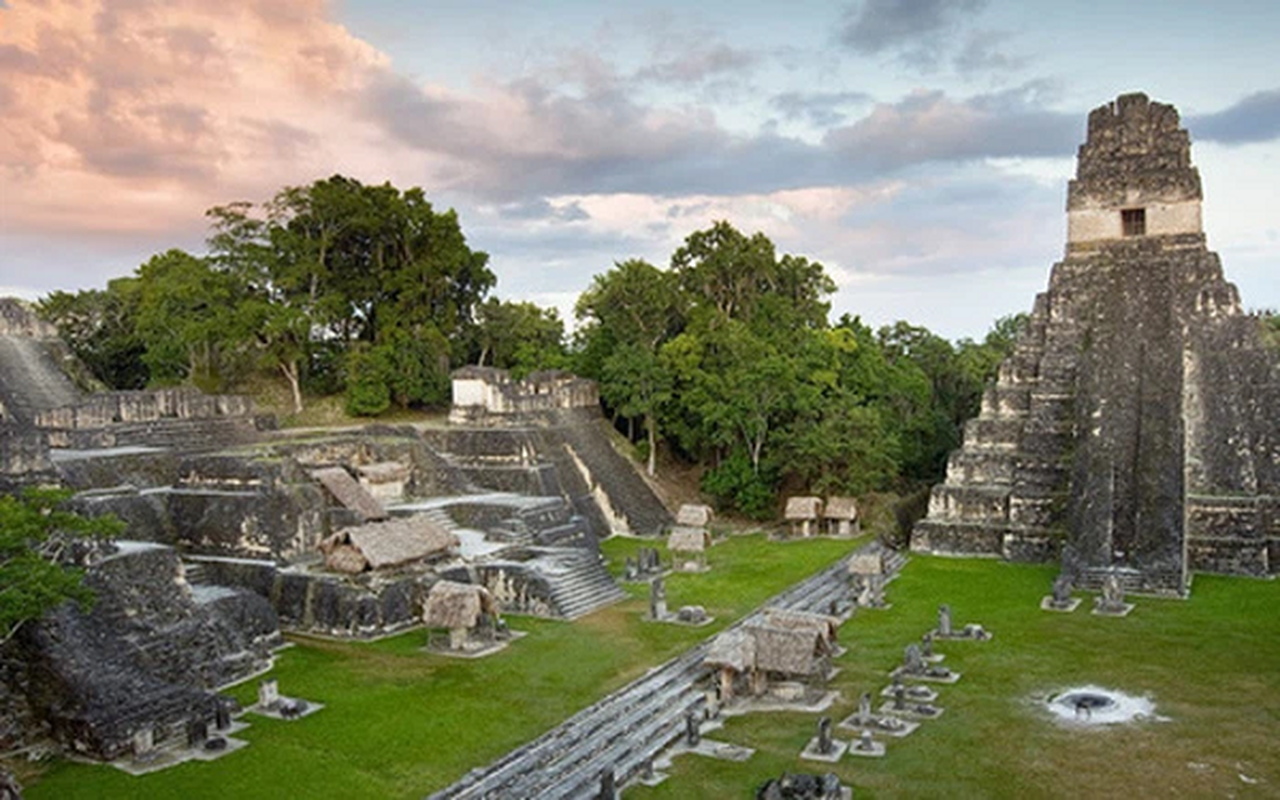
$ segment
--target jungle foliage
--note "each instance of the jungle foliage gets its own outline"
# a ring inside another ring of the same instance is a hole
[[[779,255],[764,234],[745,235],[724,221],[689,236],[665,270],[639,260],[624,261],[595,278],[578,302],[574,368],[600,382],[604,403],[648,453],[650,472],[660,442],[682,459],[707,466],[702,487],[723,506],[763,519],[776,513],[778,493],[785,490],[859,494],[874,490],[905,491],[941,476],[947,453],[959,444],[962,423],[977,412],[983,389],[1012,345],[1023,316],[1001,319],[982,342],[964,340],[954,345],[924,328],[901,322],[874,331],[854,316],[830,322],[828,298],[836,287],[821,265],[796,255]]]
[[[101,290],[51,294],[41,306],[81,358],[114,389],[185,383],[210,391],[234,390],[254,375],[273,375],[287,387],[296,413],[308,397],[341,394],[350,415],[374,416],[395,408],[430,408],[448,405],[450,369],[466,364],[494,365],[522,376],[533,370],[567,368],[598,381],[606,410],[646,457],[653,474],[660,450],[704,469],[703,488],[724,507],[763,519],[775,513],[779,492],[852,493],[880,490],[907,492],[939,478],[999,361],[1011,348],[1023,316],[1001,319],[983,341],[952,342],[904,321],[874,330],[855,317],[828,318],[835,284],[820,263],[778,251],[764,233],[745,234],[723,221],[689,235],[664,268],[634,258],[595,276],[575,305],[579,327],[569,343],[557,311],[488,296],[496,283],[485,253],[470,249],[454,211],[437,212],[417,187],[404,191],[336,176],[302,187],[287,187],[265,204],[235,203],[210,209],[209,253],[199,256],[175,249],[161,254]]]

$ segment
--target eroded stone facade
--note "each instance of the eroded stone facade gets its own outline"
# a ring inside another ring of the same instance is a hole
[[[1029,324],[984,397],[980,415],[966,425],[964,446],[950,457],[946,482],[933,490],[928,516],[914,528],[913,550],[1037,561],[1059,558],[1081,586],[1096,586],[1109,572],[1121,575],[1129,591],[1182,595],[1188,590],[1190,570],[1259,575],[1274,574],[1280,564],[1280,435],[1275,418],[1280,392],[1275,355],[1263,346],[1256,319],[1242,312],[1236,288],[1224,279],[1218,255],[1208,250],[1200,224],[1201,183],[1175,109],[1134,93],[1093,111],[1068,198],[1069,233],[1065,258],[1053,267],[1047,291],[1037,297]]]

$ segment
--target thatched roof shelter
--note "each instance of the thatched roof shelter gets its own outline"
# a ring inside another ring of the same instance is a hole
[[[447,555],[460,544],[457,537],[424,515],[415,515],[379,522],[373,522],[339,531],[320,545],[326,556],[326,566],[335,570],[354,573],[370,569],[380,569]]]
[[[703,664],[710,667],[728,668],[741,673],[753,668],[755,664],[756,648],[755,638],[747,631],[742,629],[734,629],[725,632],[715,638],[710,644],[704,658]]]
[[[829,643],[836,640],[840,620],[827,615],[793,610],[774,608],[768,608],[763,611],[764,621],[766,625],[779,628],[803,630],[814,630],[821,634],[825,641]]]
[[[704,529],[696,527],[675,526],[668,537],[668,547],[671,552],[702,553],[710,546],[710,534]]]
[[[748,626],[746,629],[755,641],[755,668],[762,671],[780,673],[795,676],[813,676],[825,668],[824,656],[830,651],[827,642],[819,630],[812,628],[783,628],[765,624]]]
[[[846,520],[851,521],[858,518],[857,504],[854,498],[848,497],[831,497],[826,500],[823,513],[825,518],[829,520]]]
[[[815,520],[821,516],[822,502],[820,498],[809,496],[794,496],[787,499],[784,518],[790,521]]]
[[[472,629],[478,625],[483,614],[496,614],[496,605],[490,592],[483,586],[441,580],[432,586],[428,594],[424,614],[424,623],[429,627],[446,628],[451,630]]]
[[[698,504],[685,504],[680,506],[676,519],[676,524],[680,526],[697,527],[707,528],[713,517],[713,511],[710,506]]]
[[[882,575],[886,571],[882,551],[877,550],[871,552],[857,553],[849,560],[849,572],[854,575],[865,576],[870,575]]]

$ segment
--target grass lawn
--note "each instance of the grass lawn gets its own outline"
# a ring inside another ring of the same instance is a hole
[[[935,650],[947,654],[944,664],[964,674],[958,684],[937,686],[944,715],[902,740],[890,739],[885,759],[844,758],[834,769],[864,797],[1280,797],[1280,582],[1197,575],[1189,601],[1136,598],[1136,610],[1125,619],[1090,616],[1088,599],[1073,615],[1038,610],[1057,568],[1006,564],[990,561],[913,557],[900,578],[887,587],[891,610],[861,612],[841,629],[842,643],[851,648],[837,663],[844,669],[832,683],[844,696],[830,713],[836,722],[854,711],[861,691],[879,692],[906,645],[934,626],[938,603],[951,603],[955,623],[980,622],[996,635],[990,642],[940,643]],[[672,779],[655,789],[629,789],[626,798],[750,797],[756,785],[785,771],[826,772],[829,765],[798,760],[797,755],[815,731],[817,715],[762,714],[732,719],[711,737],[757,748],[757,753],[741,766],[688,755],[677,758]],[[1089,683],[1151,698],[1163,720],[1090,728],[1053,722],[1040,701],[1059,690]],[[837,728],[837,739],[851,736]]]
[[[628,586],[631,599],[570,624],[520,617],[510,618],[512,628],[530,633],[499,654],[472,662],[422,653],[424,635],[420,630],[366,645],[294,637],[295,646],[280,654],[274,673],[284,694],[325,703],[323,711],[298,721],[282,722],[250,715],[251,727],[238,735],[252,745],[211,763],[193,762],[138,778],[108,767],[55,761],[38,775],[24,774],[28,798],[138,798],[421,797],[548,729],[580,709],[720,629],[781,590],[829,564],[855,547],[854,542],[823,540],[772,544],[757,535],[732,538],[708,551],[711,573],[672,576],[667,583],[669,605],[701,604],[717,619],[713,625],[696,629],[642,622],[647,606],[647,586]],[[620,573],[624,557],[652,541],[616,539],[603,543],[613,569]],[[244,704],[253,701],[256,681],[232,690]]]

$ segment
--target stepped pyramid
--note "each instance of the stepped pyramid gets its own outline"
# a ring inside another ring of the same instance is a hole
[[[913,530],[913,551],[1041,562],[1058,558],[1081,587],[1096,587],[1106,574],[1117,574],[1129,591],[1184,596],[1192,570],[1258,575],[1280,572],[1280,375],[1275,356],[1264,347],[1257,318],[1242,313],[1236,287],[1224,279],[1218,256],[1207,249],[1201,223],[1201,183],[1175,108],[1129,93],[1091,112],[1067,201],[1068,233],[1065,257],[1052,268],[1048,290],[1036,298],[1030,321],[984,397],[980,414],[966,425],[963,445],[949,460],[945,484],[934,487],[927,516]]]

